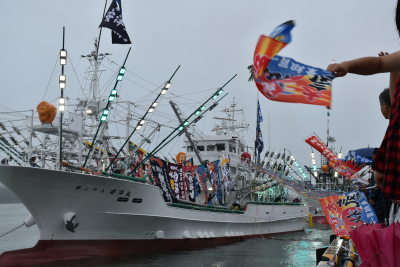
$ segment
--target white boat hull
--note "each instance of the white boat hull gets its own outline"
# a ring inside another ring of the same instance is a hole
[[[244,214],[239,214],[188,209],[169,206],[164,201],[158,187],[151,185],[114,178],[54,170],[4,165],[0,168],[0,182],[16,194],[27,208],[35,220],[40,231],[40,239],[36,247],[31,249],[4,253],[0,257],[0,266],[16,266],[58,260],[96,256],[107,256],[122,254],[213,246],[234,242],[248,238],[270,234],[304,230],[309,206],[301,205],[259,205],[249,204]],[[70,212],[77,214],[73,224],[79,224],[72,233],[66,229],[63,216]]]

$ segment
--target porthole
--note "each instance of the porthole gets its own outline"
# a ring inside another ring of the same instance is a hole
[[[128,198],[121,197],[116,200],[119,202],[126,202],[130,199]]]

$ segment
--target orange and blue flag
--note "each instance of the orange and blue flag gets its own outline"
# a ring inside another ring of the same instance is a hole
[[[356,227],[364,223],[378,223],[378,219],[372,207],[368,202],[368,200],[362,192],[352,191],[354,192],[349,192],[338,195],[323,198],[319,200],[323,211],[332,229],[338,237],[349,237],[349,232]]]
[[[331,99],[331,88],[334,77],[333,73],[319,68],[312,67],[296,61],[290,58],[276,55],[291,41],[290,31],[294,28],[294,22],[288,21],[274,29],[270,36],[261,35],[255,50],[253,63],[254,69],[254,80],[259,91],[267,98],[274,101],[298,103],[318,105],[326,106],[330,109]]]

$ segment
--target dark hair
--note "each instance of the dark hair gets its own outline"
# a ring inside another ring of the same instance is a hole
[[[380,148],[374,148],[373,152],[371,153],[374,155],[376,155],[379,149]]]
[[[381,105],[384,103],[390,107],[391,107],[391,103],[390,98],[389,88],[385,88],[380,94],[379,96],[379,100]]]

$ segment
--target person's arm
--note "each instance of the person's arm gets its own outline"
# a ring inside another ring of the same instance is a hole
[[[330,64],[326,70],[333,72],[336,77],[340,77],[344,76],[348,73],[363,75],[370,75],[380,73],[391,72],[396,71],[400,71],[400,51],[391,54],[383,57],[367,57],[355,59],[350,61],[346,61],[339,64]]]
[[[380,189],[382,186],[384,174],[380,172],[376,171],[374,171],[374,174],[375,184],[376,182],[375,187],[376,189]]]
[[[392,104],[393,102],[395,87],[396,83],[400,75],[400,71],[394,71],[390,72],[390,81],[389,86],[390,98]],[[389,53],[381,51],[378,55],[381,57],[390,55],[389,54]]]

